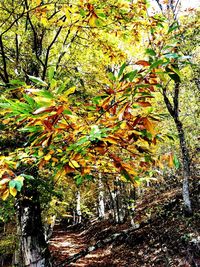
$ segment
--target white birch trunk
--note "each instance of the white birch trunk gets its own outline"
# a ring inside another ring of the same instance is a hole
[[[81,197],[79,189],[76,194],[76,223],[81,223],[82,219],[81,206]]]
[[[104,189],[102,181],[102,175],[103,174],[99,173],[98,186],[99,184],[98,200],[98,209],[99,217],[100,219],[104,219],[105,217],[105,212],[104,197]]]

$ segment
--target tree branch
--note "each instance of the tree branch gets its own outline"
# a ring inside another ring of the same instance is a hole
[[[172,105],[168,97],[167,98],[166,87],[164,87],[162,91],[163,93],[164,101],[171,116],[174,118],[174,110]]]
[[[60,26],[60,27],[57,32],[49,46],[48,46],[45,59],[45,62],[43,66],[43,70],[42,79],[45,80],[46,73],[48,65],[49,54],[51,49],[53,45],[56,41],[63,27],[64,26]],[[63,22],[66,20],[66,16],[64,16],[61,18]]]
[[[178,82],[175,83],[174,92],[173,100],[174,106],[174,115],[177,119],[179,115],[179,106],[178,108],[179,100],[179,91],[180,83]]]

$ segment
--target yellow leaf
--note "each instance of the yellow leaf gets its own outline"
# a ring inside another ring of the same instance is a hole
[[[65,14],[68,21],[70,21],[71,18],[69,10],[70,12],[70,9],[68,8],[65,10]]]
[[[89,25],[92,27],[96,27],[97,25],[96,26],[97,18],[98,18],[96,14],[94,13],[93,12],[89,19]]]
[[[12,187],[10,189],[9,187],[10,194],[15,197],[17,194],[17,189]]]
[[[57,149],[57,153],[58,152],[62,153],[63,151],[61,149]]]
[[[39,150],[38,155],[39,157],[40,155],[40,157],[44,155],[43,151]]]
[[[115,137],[110,137],[112,136],[108,137],[107,137],[102,140],[107,141],[112,144],[119,144],[119,140]]]
[[[51,166],[54,167],[55,166],[55,162],[52,162]]]
[[[126,121],[124,121],[120,124],[120,128],[123,129],[127,128],[127,126]]]
[[[49,161],[51,159],[51,155],[49,154],[48,154],[44,157],[45,161]]]
[[[6,200],[9,195],[9,189],[6,189],[3,194],[2,196],[2,200]]]
[[[40,20],[43,25],[46,26],[48,25],[48,21],[46,17],[41,17],[41,19]]]
[[[77,161],[73,160],[70,160],[69,162],[69,166],[73,168],[79,168],[80,166]]]
[[[67,96],[74,93],[76,89],[76,87],[74,86],[70,88],[65,92],[65,96]]]

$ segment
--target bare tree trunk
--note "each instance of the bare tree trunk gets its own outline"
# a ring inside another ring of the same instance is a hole
[[[115,188],[113,193],[112,191],[112,194],[114,202],[114,218],[116,223],[123,223],[125,218],[126,210],[124,205],[124,201],[120,186],[120,182],[118,177],[117,176],[114,182],[115,184]]]
[[[174,119],[179,136],[179,139],[182,157],[183,167],[183,185],[182,192],[185,210],[186,213],[191,214],[192,212],[191,203],[189,193],[189,187],[190,169],[190,158],[188,149],[186,144],[185,137],[185,136],[182,123],[177,119]]]
[[[27,198],[29,197],[23,199],[19,199],[16,204],[17,216],[17,230],[19,238],[19,247],[15,254],[14,262],[14,266],[25,267],[25,266],[34,267],[47,267],[51,266],[50,261],[50,254],[45,240],[41,218],[41,213],[40,206],[39,202],[37,198]]]
[[[103,185],[102,180],[102,175],[103,174],[99,173],[98,186],[99,184],[98,195],[98,215],[100,219],[104,219],[105,217],[105,212],[104,197]]]
[[[76,194],[76,223],[81,223],[82,219],[81,206],[81,197],[79,189]]]
[[[182,196],[183,194],[184,207],[186,214],[192,214],[191,201],[190,202],[189,189],[190,168],[190,158],[188,148],[186,143],[184,129],[183,130],[183,125],[179,118],[179,91],[180,83],[178,82],[176,83],[175,83],[173,99],[173,106],[172,104],[167,96],[166,89],[167,88],[163,88],[163,95],[166,106],[175,123],[178,132],[179,138],[180,147],[182,156],[183,174],[183,183]]]

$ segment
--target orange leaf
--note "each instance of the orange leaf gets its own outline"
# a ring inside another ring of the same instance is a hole
[[[153,135],[155,134],[154,126],[150,120],[146,117],[144,118],[143,119],[143,123],[145,128]]]
[[[6,200],[9,195],[9,189],[7,189],[3,192],[2,196],[2,200]]]
[[[109,97],[105,99],[101,105],[101,106],[105,111],[108,107],[110,102],[113,97],[114,96],[109,96]]]
[[[173,162],[173,156],[171,152],[168,159],[168,165],[171,169],[174,165]]]
[[[71,173],[75,172],[74,171],[74,168],[70,167],[69,165],[65,165],[65,168],[64,166],[66,174]]]
[[[148,107],[152,105],[148,102],[137,102],[138,104],[139,105],[143,107]]]
[[[88,166],[83,168],[82,167],[81,173],[82,175],[89,174],[90,174],[91,170],[92,169]]]
[[[150,66],[150,63],[144,60],[140,60],[135,63],[137,65],[147,66]]]
[[[59,106],[57,110],[57,115],[59,115],[63,112],[64,108],[63,106]]]

